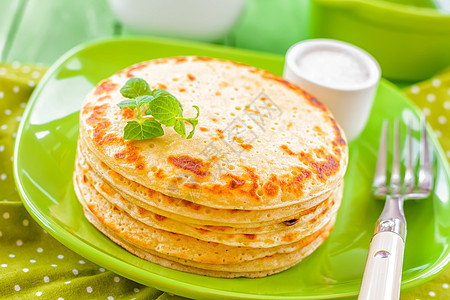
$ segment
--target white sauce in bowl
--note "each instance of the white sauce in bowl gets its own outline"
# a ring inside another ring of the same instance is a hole
[[[306,77],[313,81],[324,85],[345,88],[357,86],[363,83],[369,79],[369,73],[365,65],[354,56],[344,51],[339,51],[339,49],[330,49],[325,48],[321,49],[314,49],[314,51],[308,51],[298,58],[296,62],[298,68],[303,74]]]

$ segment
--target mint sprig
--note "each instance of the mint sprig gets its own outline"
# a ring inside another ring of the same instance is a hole
[[[184,118],[182,106],[178,99],[168,92],[162,89],[151,90],[148,84],[144,79],[138,78],[130,78],[120,90],[120,92],[126,99],[117,104],[120,109],[127,107],[132,110],[136,110],[135,116],[137,120],[129,121],[124,129],[124,139],[133,140],[139,140],[150,139],[164,135],[162,125],[173,128],[181,137],[189,139],[194,135],[195,128],[198,123],[199,110],[198,106],[193,106],[197,112],[195,118]],[[191,132],[186,136],[185,122],[191,124],[192,128]]]

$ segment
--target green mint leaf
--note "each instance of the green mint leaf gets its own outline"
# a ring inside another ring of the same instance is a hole
[[[177,119],[175,124],[174,126],[174,130],[183,138],[187,137],[186,136],[186,130],[185,125],[183,120],[181,120]]]
[[[177,101],[180,109],[182,113],[183,111],[183,109],[181,104],[177,99],[177,98],[165,90],[161,89],[156,89],[152,91],[152,95],[156,98],[162,97],[166,97],[171,98]]]
[[[120,91],[122,95],[126,98],[130,98],[133,99],[138,97],[147,95],[151,95],[151,90],[147,82],[144,80],[140,78],[130,78],[121,89]]]
[[[117,106],[121,109],[125,107],[129,107],[132,111],[133,110],[137,107],[140,106],[136,100],[134,99],[127,99],[118,103]]]
[[[140,96],[136,98],[135,99],[139,107],[140,107],[145,104],[149,104],[154,98],[155,97],[147,95],[145,96]]]
[[[124,129],[124,139],[131,140],[137,140],[150,139],[164,135],[163,129],[160,123],[153,119],[146,119],[144,122],[140,123],[136,121],[129,121]]]
[[[196,127],[198,123],[199,111],[199,107],[195,105],[193,107],[197,110],[197,114],[196,114],[195,118],[189,118],[185,120],[192,125],[192,129],[188,136],[185,138],[189,139],[192,138],[195,132],[195,127]]]
[[[176,122],[176,117],[182,117],[182,111],[180,107],[179,101],[175,98],[163,96],[163,97],[159,96],[149,103],[149,108],[153,117],[154,117],[164,125],[170,127],[174,126]]]

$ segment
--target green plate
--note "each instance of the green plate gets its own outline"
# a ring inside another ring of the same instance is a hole
[[[259,279],[224,279],[207,277],[175,271],[137,258],[113,243],[94,228],[86,219],[73,191],[72,176],[78,130],[78,112],[84,97],[97,82],[134,63],[154,58],[178,55],[199,55],[230,59],[243,62],[281,74],[284,62],[282,57],[216,46],[156,39],[119,39],[99,42],[79,47],[64,55],[48,72],[35,91],[27,107],[17,138],[15,153],[15,176],[18,189],[28,210],[47,231],[63,244],[90,260],[121,275],[146,285],[188,297],[203,299],[308,299],[337,298],[357,295],[365,262],[368,247],[376,220],[382,210],[383,202],[374,200],[370,195],[370,184],[375,165],[378,140],[382,119],[400,117],[404,120],[417,117],[415,108],[393,85],[385,81],[381,82],[368,125],[362,135],[350,145],[350,161],[345,180],[344,198],[334,230],[328,240],[315,252],[293,268],[279,274]],[[434,194],[427,199],[407,202],[405,206],[409,232],[406,244],[402,288],[406,289],[419,285],[438,273],[449,261],[450,214],[449,193],[449,169],[444,154],[433,135],[431,140],[435,155],[437,175]]]

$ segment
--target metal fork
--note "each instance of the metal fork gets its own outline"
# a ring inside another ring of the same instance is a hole
[[[392,170],[389,183],[386,176],[388,121],[384,120],[375,174],[372,186],[374,196],[386,198],[385,206],[377,222],[374,234],[371,241],[367,258],[358,300],[380,300],[399,299],[404,249],[406,234],[406,222],[403,209],[403,203],[405,199],[421,199],[429,196],[433,187],[433,177],[425,119],[422,115],[421,122],[420,159],[418,177],[416,183],[412,154],[412,140],[411,125],[408,126],[405,146],[406,154],[404,175],[402,180],[400,162],[400,128],[398,119],[394,123],[394,137],[393,142],[394,146]]]

